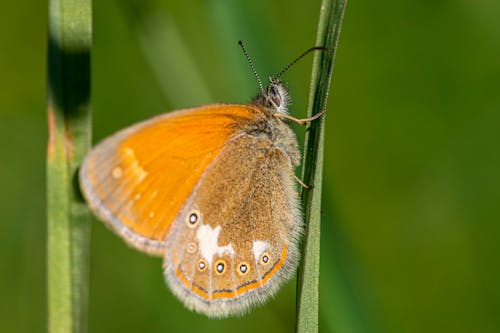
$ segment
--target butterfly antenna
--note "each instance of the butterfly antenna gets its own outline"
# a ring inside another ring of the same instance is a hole
[[[277,79],[287,71],[299,61],[308,54],[314,51],[320,50],[322,51],[326,51],[328,48],[320,46],[314,46],[316,47],[312,47],[304,52],[290,63],[282,70],[279,73],[272,77],[272,78]]]
[[[261,92],[264,92],[264,89],[260,77],[255,69],[253,62],[248,53],[242,41],[240,40],[239,39],[238,43],[247,59],[252,71],[254,74],[258,82]]]

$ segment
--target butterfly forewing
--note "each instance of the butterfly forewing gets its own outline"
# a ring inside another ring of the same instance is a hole
[[[82,191],[94,212],[134,247],[149,253],[160,255],[164,254],[165,239],[174,218],[192,192],[205,169],[221,151],[226,143],[240,132],[239,126],[254,117],[255,109],[241,105],[212,105],[199,108],[177,111],[153,118],[123,130],[108,138],[95,147],[86,158],[80,170],[80,175]]]

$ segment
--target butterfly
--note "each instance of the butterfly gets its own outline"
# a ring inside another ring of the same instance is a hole
[[[248,105],[234,104],[212,104],[166,113],[141,122],[119,131],[101,142],[89,152],[80,168],[79,176],[82,192],[92,211],[131,246],[146,253],[163,257],[163,272],[170,289],[188,308],[211,317],[223,317],[242,314],[255,305],[265,302],[294,274],[299,261],[299,241],[302,229],[302,216],[298,198],[297,181],[294,170],[301,162],[296,136],[288,124],[290,120],[302,124],[318,118],[321,114],[308,119],[298,119],[288,115],[289,93],[278,77],[306,54],[322,47],[314,47],[306,51],[279,74],[270,78],[268,86],[264,88],[242,43],[239,42],[259,82],[260,92]]]

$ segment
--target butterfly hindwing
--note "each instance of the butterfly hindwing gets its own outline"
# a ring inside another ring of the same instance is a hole
[[[293,175],[293,166],[288,156],[266,137],[243,134],[232,139],[207,168],[196,187],[177,217],[167,241],[167,249],[164,267],[166,278],[172,290],[189,307],[210,316],[225,316],[229,314],[240,314],[254,304],[262,302],[272,295],[278,287],[295,269],[297,262],[297,239],[301,229],[301,221]]]

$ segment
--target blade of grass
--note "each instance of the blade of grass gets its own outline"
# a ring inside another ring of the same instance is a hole
[[[86,328],[86,321],[88,266],[88,248],[90,228],[90,216],[79,193],[77,185],[77,169],[85,153],[90,146],[91,130],[90,86],[91,9],[91,0],[50,0],[49,6],[48,67],[48,98],[47,105],[49,138],[47,150],[47,213],[48,317],[48,331],[53,332],[84,332]]]
[[[325,115],[318,120],[310,123],[306,135],[304,153],[303,181],[313,186],[312,190],[302,190],[302,199],[306,229],[303,249],[302,263],[299,269],[298,294],[296,328],[297,332],[318,332],[319,323],[319,281],[321,200],[324,139],[324,127]],[[314,59],[308,109],[308,116],[316,114],[326,109],[327,99],[331,81],[336,50],[346,3],[346,0],[323,0],[321,6],[316,45],[324,46],[328,49],[323,52],[317,52]]]

